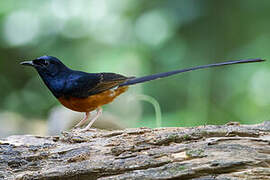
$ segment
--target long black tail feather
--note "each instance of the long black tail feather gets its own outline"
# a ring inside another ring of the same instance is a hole
[[[230,61],[220,63],[216,63],[212,64],[204,65],[188,68],[177,70],[161,73],[154,74],[137,78],[131,79],[121,84],[120,85],[120,86],[124,86],[136,84],[145,82],[149,81],[166,77],[180,73],[196,70],[201,69],[213,67],[229,65],[235,64],[246,63],[262,62],[266,60],[264,60],[259,58],[257,59],[246,59],[242,60]]]

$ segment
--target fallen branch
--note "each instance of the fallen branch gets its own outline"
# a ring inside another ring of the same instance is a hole
[[[119,130],[120,131],[105,131],[87,132],[81,133],[77,131],[65,132],[60,136],[50,137],[30,136],[32,135],[12,136],[0,140],[0,179],[100,179],[104,180],[111,179],[190,179],[194,178],[223,179],[269,179],[270,175],[270,122],[266,122],[256,125],[239,125],[235,124],[219,126],[207,126],[192,128],[166,128],[152,129],[146,128]]]

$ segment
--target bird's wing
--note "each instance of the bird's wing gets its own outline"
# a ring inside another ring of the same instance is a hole
[[[87,97],[91,95],[97,94],[112,88],[116,87],[121,84],[131,78],[129,78],[119,74],[111,73],[88,73],[86,74],[80,75],[80,77],[74,79],[67,84],[67,89],[69,90],[65,92],[66,96],[69,96],[81,98]]]
[[[92,95],[95,94],[100,93],[109,89],[116,87],[129,79],[129,78],[119,74],[111,73],[100,73],[100,81],[94,86],[90,89],[88,91],[88,95]]]

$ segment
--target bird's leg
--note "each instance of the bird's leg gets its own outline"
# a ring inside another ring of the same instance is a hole
[[[100,107],[97,108],[97,112],[95,116],[95,117],[92,118],[89,123],[86,127],[82,129],[82,131],[86,131],[90,129],[93,123],[101,116],[102,112],[102,108]]]
[[[90,112],[86,112],[85,115],[85,117],[74,127],[76,128],[82,125],[88,120],[90,116]]]

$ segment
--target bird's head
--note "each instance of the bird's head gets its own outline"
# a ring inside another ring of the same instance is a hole
[[[25,61],[20,63],[21,65],[30,66],[34,67],[40,74],[45,74],[50,76],[54,76],[56,75],[63,70],[68,68],[57,58],[52,56],[42,56],[40,57],[35,59],[31,61]]]

